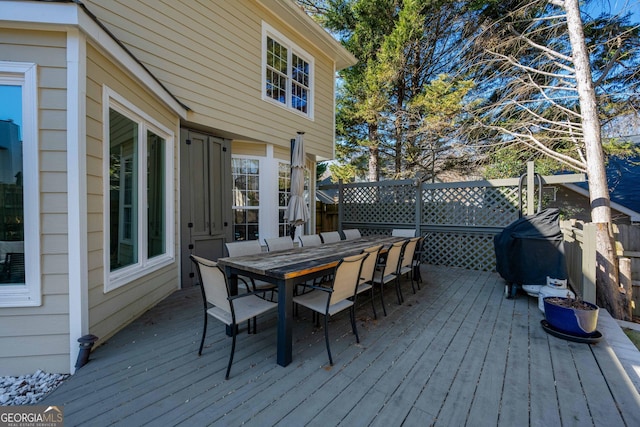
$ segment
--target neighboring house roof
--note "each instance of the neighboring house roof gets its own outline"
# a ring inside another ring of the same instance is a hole
[[[611,207],[616,210],[624,214],[629,216],[632,222],[640,222],[640,213],[626,207],[615,202],[612,197],[611,203]],[[589,198],[589,194],[588,189],[582,187],[575,184],[561,184],[565,187],[570,190],[582,195],[587,198]]]
[[[316,189],[316,199],[321,202],[325,204],[338,204],[338,191],[337,187],[332,189]],[[327,177],[322,180],[317,182],[317,187],[327,186],[333,184],[330,177]]]
[[[613,158],[609,160],[606,169],[612,208],[630,216],[632,222],[640,222],[640,156],[627,159]],[[588,191],[588,182],[583,183],[567,184],[566,187],[587,197],[589,196]]]

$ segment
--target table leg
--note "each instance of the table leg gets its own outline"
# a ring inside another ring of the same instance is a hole
[[[281,366],[286,366],[292,362],[292,328],[293,318],[292,314],[293,294],[294,282],[288,283],[283,279],[278,282],[278,311],[277,334],[277,363]]]

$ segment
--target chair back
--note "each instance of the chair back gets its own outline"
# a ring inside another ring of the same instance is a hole
[[[368,253],[362,253],[357,255],[343,258],[336,268],[333,281],[333,290],[329,302],[329,306],[341,301],[355,296],[357,285],[358,285],[363,262],[369,255]]]
[[[382,248],[382,244],[374,247],[367,248],[363,250],[363,253],[368,253],[369,255],[363,262],[361,274],[359,284],[364,283],[371,282],[373,279],[378,259],[379,254]]]
[[[204,300],[231,315],[231,307],[228,299],[229,291],[224,272],[218,266],[216,262],[200,257],[193,255],[189,256],[196,266],[196,270],[202,291]]]
[[[404,247],[408,241],[404,240],[393,243],[389,249],[387,253],[385,265],[383,273],[383,277],[391,274],[395,274],[398,272],[402,258],[402,254]]]
[[[342,231],[345,238],[345,240],[349,240],[358,239],[362,237],[360,231],[357,229],[346,229]]]
[[[265,239],[267,247],[267,251],[270,252],[281,250],[291,249],[294,247],[292,238],[287,236],[283,237]]]
[[[393,229],[392,232],[392,236],[397,237],[411,237],[411,238],[416,236],[416,230],[414,229]]]
[[[322,244],[322,240],[318,234],[314,234],[310,235],[302,235],[298,236],[299,245],[302,247],[306,247],[319,246]]]
[[[338,231],[332,231],[330,232],[324,232],[320,233],[320,237],[321,237],[323,243],[329,243],[338,242],[342,240],[340,235]]]
[[[225,245],[227,249],[228,255],[231,257],[247,255],[257,254],[262,252],[262,248],[260,244],[259,240],[246,240],[248,241],[226,242]]]
[[[416,237],[408,240],[404,248],[404,253],[403,251],[402,258],[401,267],[409,267],[413,264],[414,257],[418,242],[422,238]]]

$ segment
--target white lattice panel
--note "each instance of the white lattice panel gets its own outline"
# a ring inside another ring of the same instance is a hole
[[[423,189],[422,194],[423,205],[421,223],[427,225],[446,225],[499,227],[508,225],[518,217],[517,200],[517,188],[503,187],[467,187],[463,188],[441,188]]]
[[[392,185],[381,187],[357,187],[345,188],[343,192],[343,222],[371,223],[400,222],[398,223],[415,222],[415,187],[410,185]]]
[[[428,264],[452,266],[475,270],[490,271],[495,270],[495,253],[493,243],[493,235],[485,234],[459,233],[432,232],[428,234],[425,239],[424,247],[423,262]]]
[[[484,182],[472,183],[462,183],[457,187],[450,184],[423,184],[421,188],[410,182],[404,181],[397,184],[386,182],[367,185],[344,186],[342,192],[343,197],[341,203],[343,225],[358,227],[363,235],[389,235],[392,228],[413,228],[416,223],[416,200],[419,193],[421,206],[419,222],[424,229],[433,230],[425,241],[425,252],[423,262],[431,264],[445,265],[477,270],[495,270],[495,254],[492,237],[496,233],[480,229],[499,229],[508,225],[518,218],[519,200],[518,185],[491,186]],[[442,231],[437,228],[453,229]]]

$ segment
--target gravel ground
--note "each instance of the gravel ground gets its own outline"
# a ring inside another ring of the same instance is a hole
[[[32,374],[15,377],[9,376],[0,377],[0,405],[5,406],[30,405],[36,404],[41,399],[60,385],[70,375],[66,374],[50,374],[39,370]]]

